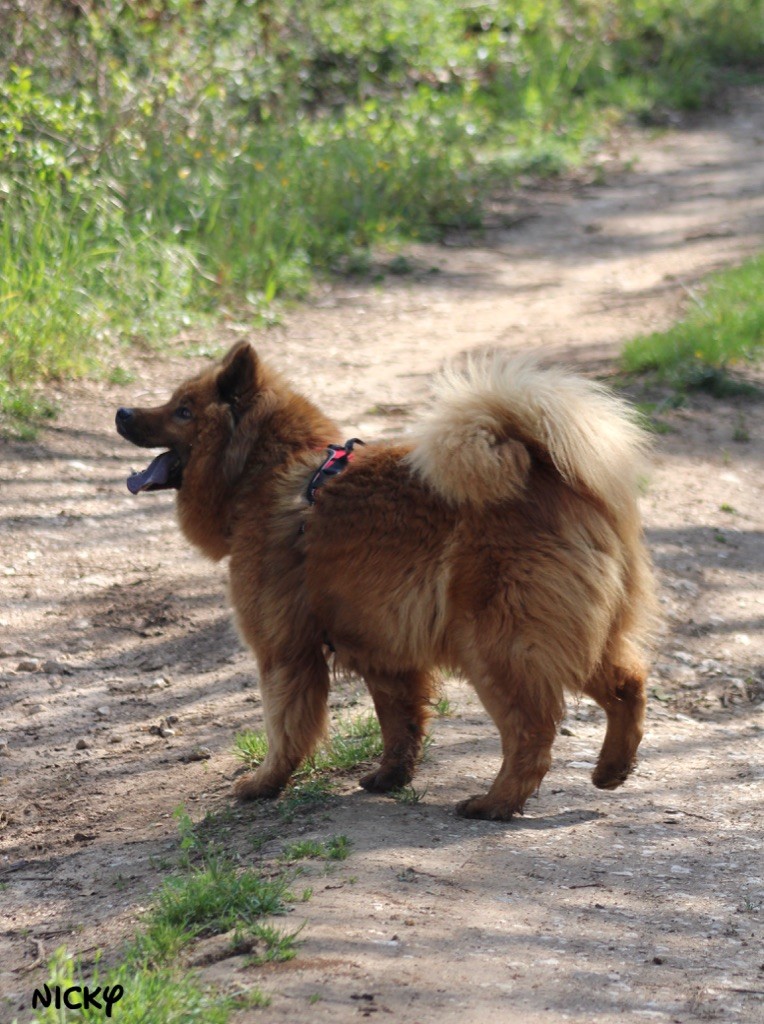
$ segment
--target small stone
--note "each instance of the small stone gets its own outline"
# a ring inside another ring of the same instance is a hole
[[[698,670],[704,675],[711,675],[713,676],[722,674],[724,671],[724,666],[717,660],[708,658],[701,661]]]
[[[0,757],[6,757],[10,756],[10,752],[8,740],[4,738],[0,738]]]
[[[205,746],[199,746],[181,756],[180,760],[187,762],[195,762],[209,760],[212,756],[212,752],[210,748]]]
[[[41,666],[41,662],[37,659],[29,658],[25,658],[17,663],[16,670],[20,672],[36,672],[40,670]]]
[[[685,651],[678,650],[671,652],[673,657],[677,660],[681,662],[686,665],[692,665],[694,660],[691,654]]]
[[[678,667],[674,675],[673,679],[682,689],[689,690],[696,689],[704,685],[702,679],[699,679],[695,672],[688,667]]]
[[[167,725],[171,726],[175,724],[179,721],[179,717],[175,713],[167,716],[165,720]]]
[[[159,735],[163,738],[167,738],[175,736],[175,730],[167,726],[159,726]]]
[[[74,747],[79,750],[90,749],[93,745],[92,741],[87,738],[83,737],[78,739]]]
[[[575,736],[574,731],[568,726],[565,725],[561,726],[559,731],[561,736],[566,736],[571,737]]]
[[[113,744],[117,744],[123,742],[123,736],[116,734],[114,734],[109,737],[109,742]]]
[[[96,711],[97,716],[101,718],[105,718],[109,717],[111,713],[111,709],[107,706],[100,706]]]

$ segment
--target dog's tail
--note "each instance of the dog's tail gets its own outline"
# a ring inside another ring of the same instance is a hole
[[[619,522],[635,519],[638,481],[647,444],[634,410],[603,386],[560,369],[540,368],[532,355],[488,357],[472,361],[465,372],[447,370],[438,383],[436,407],[415,436],[408,462],[417,475],[450,503],[479,506],[522,497],[534,457],[551,463],[571,488],[599,500]]]

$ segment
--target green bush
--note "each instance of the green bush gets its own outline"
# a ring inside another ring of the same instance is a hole
[[[30,380],[87,371],[106,343],[162,340],[186,320],[231,304],[257,310],[280,294],[301,294],[315,269],[331,269],[375,241],[415,235],[431,237],[451,225],[476,224],[486,190],[524,170],[551,174],[586,155],[614,117],[626,112],[651,118],[669,106],[699,106],[729,74],[760,70],[764,63],[764,6],[761,0],[482,0],[373,0],[360,6],[347,0],[130,0],[105,0],[98,4],[62,4],[54,0],[0,0],[0,369],[0,414]]]

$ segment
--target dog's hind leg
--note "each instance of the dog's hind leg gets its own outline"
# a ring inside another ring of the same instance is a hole
[[[551,749],[564,708],[562,694],[547,688],[542,693],[538,689],[511,683],[497,674],[495,678],[489,678],[482,681],[471,680],[484,706],[491,716],[501,735],[503,763],[487,794],[474,796],[459,803],[456,808],[457,814],[465,817],[501,820],[510,820],[514,814],[521,813],[527,800],[538,788],[551,764]]]
[[[268,752],[263,762],[254,772],[239,778],[234,787],[235,796],[243,800],[273,797],[282,789],[301,762],[311,754],[326,731],[329,684],[329,674],[325,659],[320,652],[306,654],[298,661],[266,663],[261,666],[261,691],[265,724],[268,741]]]
[[[628,656],[613,660],[608,659],[586,683],[583,691],[595,700],[607,713],[607,727],[604,741],[592,779],[595,786],[604,789],[614,789],[624,782],[635,766],[637,750],[642,738],[646,701],[645,692],[646,670],[637,656],[629,652]]]
[[[365,679],[372,696],[381,727],[384,746],[382,760],[379,766],[360,780],[360,785],[369,791],[386,792],[404,786],[410,782],[420,755],[428,716],[428,702],[433,689],[433,679],[425,672],[410,671],[396,676],[385,676],[374,674],[365,674]]]

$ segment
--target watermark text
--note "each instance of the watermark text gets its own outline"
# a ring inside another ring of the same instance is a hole
[[[88,986],[49,986],[45,983],[41,989],[35,989],[32,1000],[32,1009],[37,1009],[39,1004],[43,1009],[52,1006],[57,1009],[66,1008],[72,1010],[103,1009],[107,1018],[111,1017],[113,1005],[121,999],[124,993],[122,985],[98,987],[92,988]]]

